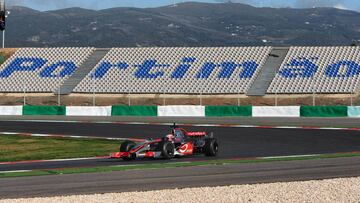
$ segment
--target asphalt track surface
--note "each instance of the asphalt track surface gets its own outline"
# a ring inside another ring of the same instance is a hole
[[[138,160],[130,162],[126,162],[119,160],[100,159],[92,160],[66,161],[16,164],[0,165],[0,171],[47,169],[74,167],[85,167],[114,165],[135,164],[161,162],[192,161],[197,160],[242,158],[276,156],[301,155],[346,152],[360,151],[360,131],[319,130],[313,129],[272,129],[250,128],[214,127],[184,127],[190,131],[204,131],[213,132],[219,141],[220,147],[219,155],[215,158],[211,158],[199,156],[169,160]],[[15,132],[38,133],[70,135],[105,137],[134,138],[159,138],[169,133],[170,127],[161,125],[138,125],[91,123],[73,123],[51,122],[40,122],[0,121],[0,131],[5,132]]]
[[[253,164],[234,164],[218,166],[210,166],[147,170],[123,171],[107,173],[85,174],[61,175],[34,177],[0,179],[0,198],[8,198],[31,197],[111,192],[140,191],[161,189],[191,187],[274,182],[360,176],[360,156],[351,158],[344,158],[317,160],[261,163]],[[189,130],[213,132],[220,142],[220,149],[219,156],[214,159],[226,159],[248,157],[281,156],[360,151],[360,131],[319,130],[311,129],[272,129],[250,128],[214,127],[184,127]],[[169,127],[161,125],[135,125],[90,123],[84,122],[77,123],[0,121],[0,132],[15,132],[55,134],[104,137],[138,138],[161,137],[169,132]],[[0,171],[25,170],[114,165],[151,163],[158,162],[170,162],[166,160],[138,160],[131,162],[125,162],[120,160],[98,159],[77,161],[0,165]],[[317,121],[326,126],[340,126],[359,127],[359,119],[344,120],[326,119]],[[301,120],[281,119],[276,119],[272,122],[284,125],[301,124]],[[169,160],[171,162],[203,160],[207,158],[201,156]],[[215,120],[208,122],[240,124],[249,124],[244,122],[226,121],[220,122]],[[197,120],[185,119],[179,122],[194,122]],[[260,119],[257,124],[269,124]],[[162,122],[172,122],[172,120],[165,120]],[[153,119],[147,122],[155,122]]]

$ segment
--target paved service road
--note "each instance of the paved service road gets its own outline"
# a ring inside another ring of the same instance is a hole
[[[360,176],[360,157],[342,158],[318,160],[277,162],[250,164],[235,164],[216,166],[210,166],[147,170],[124,171],[107,173],[62,175],[18,178],[0,179],[0,198],[8,198],[31,197],[63,195],[80,194],[86,194],[112,192],[139,191],[176,188],[207,186],[220,186],[224,185],[258,183],[304,180],[322,179],[340,177],[349,177]]]
[[[89,122],[96,121],[119,122],[135,122],[166,123],[170,123],[199,124],[230,124],[253,125],[278,126],[311,126],[334,127],[360,127],[360,118],[346,118],[348,117],[340,118],[304,118],[306,117],[298,118],[279,118],[263,117],[259,118],[253,117],[195,117],[175,117],[127,117],[123,116],[103,117],[85,117],[57,116],[0,116],[0,121],[6,121],[13,120],[17,121],[22,120],[33,120],[56,121],[82,121]]]

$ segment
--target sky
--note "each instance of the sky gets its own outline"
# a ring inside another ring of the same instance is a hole
[[[53,10],[71,7],[79,7],[91,9],[103,9],[115,7],[155,7],[173,4],[175,2],[185,2],[189,0],[6,0],[6,5],[16,5],[29,7],[38,10],[44,11],[49,10]],[[259,7],[277,7],[275,8],[284,7],[301,8],[324,7],[333,7],[350,10],[360,11],[360,0],[230,0],[234,2],[244,3]],[[227,2],[229,0],[193,0],[191,1],[203,2],[218,3],[223,1]]]

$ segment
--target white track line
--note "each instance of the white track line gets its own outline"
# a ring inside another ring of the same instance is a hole
[[[88,160],[92,160],[108,158],[108,156],[103,156],[105,157],[95,157],[79,158],[62,159],[43,160],[38,160],[26,161],[10,162],[0,162],[0,165],[6,165],[23,164],[35,163],[50,162],[58,162],[75,161]]]
[[[88,160],[93,160],[100,159],[109,158],[107,157],[90,157],[86,158],[78,158],[62,159],[58,159],[46,160],[43,162],[53,162],[68,161],[73,161]]]
[[[128,140],[133,138],[120,138],[106,137],[102,137],[84,136],[79,136],[65,135],[47,134],[28,133],[16,132],[0,132],[0,135],[20,135],[24,136],[39,137],[53,137],[68,138],[85,139],[97,139],[114,140]],[[134,140],[136,140],[135,138]]]
[[[263,157],[259,157],[256,159],[277,159],[290,158],[294,158],[309,157],[319,156],[322,154],[310,154],[308,155],[297,155],[281,156],[277,156]]]
[[[34,170],[15,170],[13,171],[0,171],[0,174],[11,173],[15,173],[30,172]]]

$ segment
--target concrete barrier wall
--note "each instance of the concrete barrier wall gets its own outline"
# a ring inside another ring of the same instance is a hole
[[[159,106],[158,109],[158,116],[161,117],[205,117],[205,106]]]
[[[21,115],[19,116],[23,115],[23,107],[21,106],[0,106],[0,115],[7,115],[11,116],[10,115],[14,116]]]
[[[157,116],[158,107],[156,106],[112,106],[112,110],[111,115],[114,116]]]
[[[205,113],[206,117],[229,117],[248,116],[252,116],[252,107],[250,106],[206,106],[205,109]]]
[[[66,109],[66,115],[69,116],[111,116],[111,112],[112,108],[111,106],[104,106],[100,107],[96,106],[97,107],[88,106],[90,107],[72,106],[67,106]]]
[[[272,107],[268,106],[255,106],[253,107],[252,116],[255,117],[300,117],[300,106],[276,106]]]
[[[348,115],[348,107],[346,106],[301,106],[300,111],[300,116],[303,117],[347,117]]]
[[[348,113],[348,117],[360,117],[360,106],[350,106],[352,107],[348,107],[347,111]]]
[[[66,115],[66,107],[64,106],[23,106],[23,115]]]
[[[4,116],[37,115],[91,116],[129,116],[176,117],[248,117],[329,117],[360,117],[360,106],[349,107],[345,106],[280,106],[276,107],[270,106],[103,106],[105,107],[71,106],[66,107],[64,106],[0,106],[0,115]]]

